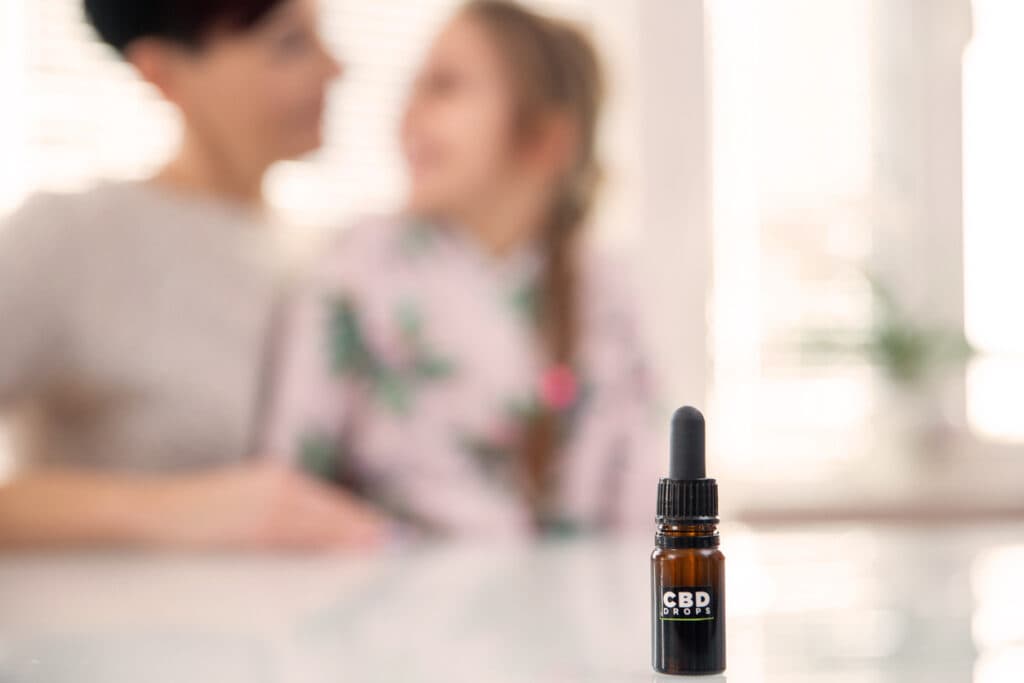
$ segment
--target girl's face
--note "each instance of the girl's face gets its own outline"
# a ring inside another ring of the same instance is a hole
[[[450,217],[463,215],[467,207],[479,206],[493,200],[497,191],[514,183],[517,174],[522,172],[522,162],[517,158],[514,131],[515,101],[500,58],[485,28],[464,15],[452,21],[437,38],[414,84],[402,126],[402,144],[410,178],[409,209],[415,213]]]
[[[276,7],[253,28],[240,32],[220,31],[210,36],[198,51],[176,48],[165,49],[159,64],[150,67],[156,72],[148,75],[182,111],[189,125],[208,143],[214,144],[219,152],[237,163],[264,165],[302,155],[319,147],[322,142],[322,122],[328,85],[340,72],[340,66],[327,51],[318,33],[318,10],[315,0],[286,0]],[[136,62],[145,74],[147,67]]]

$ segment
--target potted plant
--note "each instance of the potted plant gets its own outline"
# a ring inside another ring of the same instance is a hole
[[[871,324],[863,329],[810,329],[804,337],[804,352],[812,357],[828,361],[857,359],[867,361],[878,371],[884,393],[875,423],[880,448],[903,451],[919,465],[934,466],[948,457],[957,447],[958,435],[954,420],[950,419],[944,404],[944,385],[954,372],[961,371],[975,353],[961,328],[925,323],[900,303],[890,288],[878,278],[869,275],[867,279],[871,285],[874,315]]]

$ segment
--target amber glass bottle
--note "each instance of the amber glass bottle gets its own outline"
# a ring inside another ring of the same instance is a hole
[[[725,583],[724,556],[719,549],[717,483],[705,477],[704,418],[695,408],[685,407],[675,411],[672,422],[672,439],[669,477],[660,480],[658,491],[656,547],[652,555],[652,656],[654,670],[668,674],[715,674],[725,670]]]

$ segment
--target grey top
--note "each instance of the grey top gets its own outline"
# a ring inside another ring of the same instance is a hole
[[[229,463],[247,456],[252,447],[265,347],[283,270],[274,234],[259,216],[227,203],[189,197],[141,183],[107,183],[77,195],[36,195],[0,224],[0,411],[17,413],[20,427],[16,458],[19,464],[27,461],[128,471],[166,471]]]

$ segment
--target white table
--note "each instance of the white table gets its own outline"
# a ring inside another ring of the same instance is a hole
[[[468,681],[482,683],[572,681],[629,683],[662,680],[649,669],[649,537],[632,539],[584,540],[516,547],[447,545],[393,550],[377,557],[328,556],[306,557],[56,554],[0,556],[0,681],[90,683],[340,681]],[[723,547],[728,557],[729,681],[836,682],[1024,682],[1024,531],[1021,527],[875,528],[845,526],[771,532],[725,527]]]

